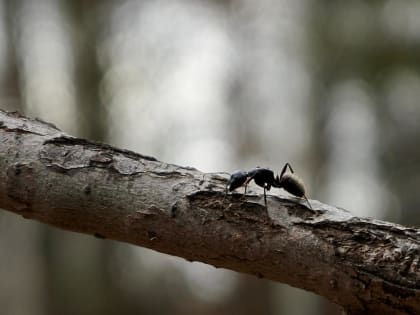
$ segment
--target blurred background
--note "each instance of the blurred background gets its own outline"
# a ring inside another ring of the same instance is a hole
[[[0,0],[0,109],[15,110],[52,122],[72,135],[102,141],[156,157],[162,161],[195,167],[205,172],[229,172],[266,165],[278,172],[287,160],[307,184],[310,197],[348,209],[356,215],[368,216],[409,225],[419,225],[420,147],[417,142],[420,129],[420,3],[416,0],[351,1],[305,0],[184,0],[128,1]],[[284,285],[184,260],[125,244],[62,231],[0,211],[0,313],[17,315],[60,314],[280,314],[339,314],[338,307],[310,293]]]

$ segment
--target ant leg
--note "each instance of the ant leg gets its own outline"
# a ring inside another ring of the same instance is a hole
[[[266,192],[266,188],[264,184],[264,198],[265,206],[267,207]]]
[[[287,163],[283,166],[280,176],[280,180],[282,178],[286,170],[288,163]]]
[[[284,165],[287,166],[288,166],[292,174],[293,172],[294,174],[294,171],[289,163],[288,162]]]
[[[313,209],[310,203],[309,202],[308,198],[304,195],[303,197],[306,201],[308,204],[310,209],[313,210]]]
[[[255,177],[253,176],[249,176],[246,180],[244,184],[243,185],[245,186],[244,195],[246,195],[247,187],[248,183]]]
[[[294,172],[290,164],[287,161],[283,167],[280,175],[280,179],[282,178],[287,169],[288,166],[289,168],[291,172],[291,173],[295,173]]]

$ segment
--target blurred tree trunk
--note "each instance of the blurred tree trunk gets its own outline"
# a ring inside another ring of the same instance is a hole
[[[2,63],[0,67],[0,98],[7,110],[22,110],[21,101],[21,93],[19,85],[19,75],[17,67],[18,61],[18,56],[15,45],[14,34],[15,30],[14,25],[15,13],[13,9],[14,1],[4,0],[0,2],[0,62]]]
[[[109,1],[96,1],[76,0],[78,1],[63,2],[64,10],[72,28],[72,33],[68,35],[72,37],[72,44],[74,51],[76,68],[77,78],[75,83],[78,103],[78,111],[80,119],[79,124],[79,134],[86,137],[100,141],[104,140],[106,135],[105,130],[105,113],[100,99],[99,86],[101,82],[102,73],[98,63],[97,53],[98,41],[102,36],[101,32],[104,22],[108,20],[109,12]]]
[[[131,243],[174,255],[285,283],[317,293],[344,307],[349,314],[415,314],[420,312],[420,269],[419,254],[420,230],[377,220],[354,217],[346,211],[313,201],[314,210],[309,209],[300,200],[269,196],[267,209],[261,196],[249,195],[244,199],[238,194],[224,196],[226,179],[215,174],[205,174],[191,168],[162,163],[151,157],[68,136],[50,124],[0,111],[0,207],[29,218],[65,229]]]

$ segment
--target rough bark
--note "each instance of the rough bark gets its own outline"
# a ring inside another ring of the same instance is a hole
[[[350,314],[420,314],[420,289],[419,256],[420,230],[378,220],[356,217],[347,211],[311,200],[312,210],[307,207],[304,201],[291,197],[269,196],[267,209],[261,195],[225,194],[226,176],[204,173],[192,168],[163,163],[151,157],[66,135],[54,126],[36,119],[28,119],[17,114],[0,111],[0,207],[21,215],[25,218],[33,219],[64,229],[135,244],[169,254],[285,283],[317,293],[344,307]]]

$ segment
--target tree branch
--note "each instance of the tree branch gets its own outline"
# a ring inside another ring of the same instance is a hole
[[[269,196],[267,209],[261,196],[234,194],[225,196],[226,178],[215,174],[202,173],[192,168],[163,163],[153,158],[129,151],[68,136],[51,124],[0,111],[0,207],[16,213],[60,228],[135,244],[169,254],[282,282],[317,293],[344,307],[349,314],[420,314],[420,291],[419,254],[420,230],[372,219],[355,217],[347,211],[310,200],[314,210],[308,209],[303,201],[296,198]]]

